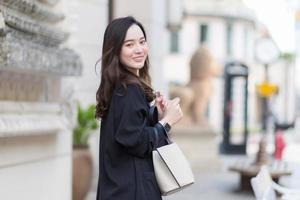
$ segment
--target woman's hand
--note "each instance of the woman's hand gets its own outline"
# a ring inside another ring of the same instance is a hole
[[[163,119],[161,121],[165,122],[171,125],[171,126],[175,124],[180,120],[182,119],[183,115],[182,111],[179,104],[180,102],[180,98],[177,97],[172,100],[168,101],[165,105],[164,111],[163,115],[164,113]]]
[[[164,99],[163,95],[160,94],[160,92],[156,92],[155,106],[157,107],[158,111],[158,119],[160,120],[164,117],[164,113],[165,107],[167,103],[166,99]]]

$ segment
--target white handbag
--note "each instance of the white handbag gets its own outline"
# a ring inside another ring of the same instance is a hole
[[[156,149],[152,152],[153,156],[153,163],[156,179],[162,195],[165,196],[176,192],[181,190],[186,187],[194,183],[194,177],[189,163],[177,144],[174,142]]]

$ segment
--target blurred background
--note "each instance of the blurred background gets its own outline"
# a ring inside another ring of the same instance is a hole
[[[167,200],[224,199],[255,199],[249,180],[256,175],[262,165],[267,165],[274,180],[287,187],[300,189],[300,132],[299,118],[300,104],[300,79],[296,77],[300,72],[300,0],[96,0],[0,0],[0,199],[9,200],[21,199],[40,200],[92,200],[96,198],[98,175],[100,122],[94,119],[95,94],[100,82],[100,64],[95,64],[101,57],[102,40],[106,26],[112,19],[132,15],[145,26],[150,50],[150,68],[153,88],[168,98],[180,97],[184,118],[178,125],[172,128],[172,139],[178,143],[190,161],[196,180],[195,184],[179,193],[163,198]]]

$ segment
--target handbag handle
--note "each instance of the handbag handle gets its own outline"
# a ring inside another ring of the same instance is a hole
[[[165,139],[167,143],[167,144],[171,144],[174,143],[170,140],[168,134]]]
[[[163,129],[164,135],[165,133],[165,138],[164,138],[167,144],[166,145],[172,144],[173,143],[170,139],[168,135],[165,131],[161,124],[158,122],[160,127],[155,126],[154,128],[155,136],[156,140],[154,141],[156,141],[153,149],[156,150],[158,145],[158,137],[159,139],[158,134],[159,134],[157,129],[159,128]]]

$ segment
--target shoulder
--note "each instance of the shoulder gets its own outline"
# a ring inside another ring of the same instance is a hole
[[[129,84],[125,86],[127,87],[122,86],[116,87],[112,99],[112,107],[114,107],[115,113],[132,113],[132,112],[144,110],[147,106],[145,96],[141,89],[139,85],[135,84]]]
[[[138,84],[126,84],[128,85],[117,84],[113,95],[116,96],[118,97],[116,98],[128,98],[132,97],[144,99],[145,97],[145,95],[141,88]]]

